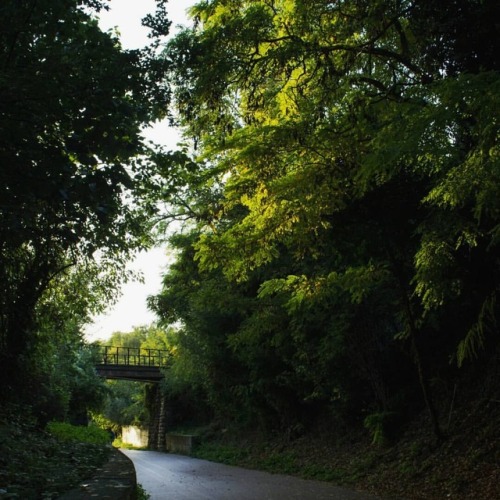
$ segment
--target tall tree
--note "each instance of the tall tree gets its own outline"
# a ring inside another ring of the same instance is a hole
[[[0,354],[7,378],[2,380],[2,388],[14,382],[22,358],[28,355],[36,341],[37,304],[56,277],[74,266],[95,276],[95,258],[108,273],[110,285],[131,252],[149,243],[147,212],[136,203],[138,183],[151,171],[139,173],[142,155],[148,152],[141,135],[141,126],[159,115],[160,95],[166,101],[168,92],[154,77],[157,62],[152,51],[123,51],[117,38],[100,30],[95,15],[106,3],[95,0],[29,0],[20,2],[11,0],[3,2],[0,11],[6,21],[0,31],[0,178],[2,186],[0,198]]]
[[[199,148],[202,160],[224,184],[223,195],[208,225],[203,221],[194,256],[203,270],[221,269],[228,279],[243,282],[261,270],[261,296],[286,292],[294,303],[314,303],[323,296],[345,296],[342,303],[376,307],[371,313],[383,323],[375,333],[378,346],[396,338],[406,339],[416,365],[422,391],[437,435],[441,434],[428,385],[428,367],[444,366],[457,347],[459,362],[476,353],[498,316],[498,114],[499,108],[498,35],[488,42],[464,27],[471,25],[493,35],[499,7],[495,1],[450,0],[442,10],[428,1],[363,1],[336,2],[288,0],[234,1],[211,0],[192,7],[194,27],[181,33],[170,43],[166,52],[181,122]],[[266,267],[286,256],[293,256],[294,265],[282,268],[281,276],[266,275]],[[354,332],[357,318],[350,318],[345,332]]]

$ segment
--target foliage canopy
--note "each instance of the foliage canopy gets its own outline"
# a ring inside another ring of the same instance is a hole
[[[24,397],[20,388],[25,388],[29,398],[34,392],[29,388],[34,378],[49,379],[54,370],[47,366],[45,374],[38,366],[50,365],[51,356],[66,344],[75,346],[85,322],[116,296],[118,285],[125,279],[124,264],[135,251],[151,244],[149,213],[151,205],[139,206],[140,193],[155,167],[144,158],[151,152],[141,134],[141,127],[164,114],[169,92],[156,78],[159,62],[153,47],[142,50],[124,51],[115,35],[100,31],[96,15],[107,3],[96,0],[2,1],[0,12],[6,21],[0,32],[0,179],[2,186],[0,197],[0,360],[2,364],[1,392],[9,397]]]
[[[194,22],[169,43],[164,54],[168,62],[167,79],[173,83],[176,107],[187,138],[193,139],[199,175],[192,180],[191,205],[208,208],[203,215],[193,212],[196,223],[190,235],[172,240],[181,255],[164,280],[164,291],[150,302],[164,322],[182,320],[185,334],[178,339],[197,367],[202,364],[221,415],[230,408],[257,419],[275,415],[279,425],[293,429],[293,422],[279,422],[279,416],[292,416],[291,408],[305,408],[314,400],[323,408],[383,414],[403,413],[408,389],[415,384],[410,367],[414,363],[423,397],[439,437],[441,433],[429,381],[437,374],[456,377],[450,357],[461,365],[479,356],[492,362],[497,354],[498,281],[499,113],[498,32],[493,20],[499,16],[499,5],[492,1],[450,0],[438,5],[429,1],[319,1],[281,0],[234,1],[212,0],[199,3],[190,10]],[[200,181],[207,188],[198,199]]]

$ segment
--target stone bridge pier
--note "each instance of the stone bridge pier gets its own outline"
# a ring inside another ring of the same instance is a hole
[[[149,402],[148,407],[150,415],[150,419],[148,433],[148,448],[151,449],[161,451],[165,451],[166,445],[166,436],[167,428],[170,418],[166,397],[161,389],[160,384],[155,384],[150,386],[149,391]]]

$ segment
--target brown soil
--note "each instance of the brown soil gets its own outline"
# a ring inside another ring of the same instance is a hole
[[[304,461],[312,461],[339,471],[339,483],[352,486],[358,489],[373,493],[385,498],[440,500],[448,498],[455,500],[467,499],[488,500],[500,499],[500,400],[487,400],[455,410],[446,432],[446,439],[439,444],[433,436],[429,420],[424,413],[403,431],[393,445],[376,446],[359,436],[351,443],[346,442],[336,445],[318,437],[311,440],[303,438],[294,443],[291,448]]]

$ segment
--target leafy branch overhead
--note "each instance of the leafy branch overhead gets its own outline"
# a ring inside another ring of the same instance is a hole
[[[32,0],[24,2],[3,1],[0,11],[5,22],[0,34],[0,155],[2,192],[0,196],[0,355],[8,375],[38,345],[39,329],[60,329],[59,320],[82,326],[106,301],[113,300],[119,283],[125,278],[124,264],[137,249],[151,245],[149,206],[142,207],[139,198],[146,173],[141,171],[144,159],[152,151],[142,137],[142,127],[155,119],[165,115],[169,97],[168,86],[158,80],[159,59],[152,49],[125,51],[116,36],[100,31],[96,15],[108,3],[92,0]],[[78,288],[79,296],[74,296],[70,286]],[[155,175],[152,167],[146,175]]]
[[[315,422],[364,422],[380,443],[387,423],[403,426],[409,415],[426,408],[436,438],[444,438],[443,411],[451,412],[459,386],[481,380],[483,393],[491,392],[498,359],[500,193],[499,132],[500,90],[498,25],[500,4],[493,0],[372,0],[327,1],[323,0],[205,0],[190,8],[192,24],[165,43],[170,24],[164,0],[142,22],[151,32],[151,45],[144,50],[124,51],[115,35],[100,31],[95,15],[106,2],[65,0],[7,1],[0,8],[7,22],[0,33],[0,182],[0,361],[9,375],[23,362],[32,376],[27,381],[2,378],[1,392],[17,395],[15,384],[28,391],[50,373],[37,405],[68,407],[70,390],[56,370],[71,371],[57,356],[79,345],[82,324],[107,301],[115,299],[126,259],[183,221],[182,230],[169,239],[176,258],[164,276],[162,290],[148,301],[162,325],[172,327],[168,336],[171,381],[163,388],[172,401],[214,419],[283,432],[290,440]],[[165,118],[183,129],[183,143],[173,152],[145,142],[140,130],[153,120]],[[45,349],[47,363],[36,365],[36,355]]]
[[[428,380],[457,355],[460,364],[487,356],[495,341],[499,280],[499,89],[497,5],[494,1],[397,2],[268,0],[227,2],[214,0],[199,3],[189,10],[194,23],[168,43],[164,55],[176,109],[187,140],[193,140],[200,171],[188,185],[218,186],[210,218],[198,217],[189,242],[175,240],[184,261],[191,257],[198,266],[172,269],[155,306],[159,312],[183,320],[190,335],[202,335],[206,322],[218,317],[222,324],[216,340],[228,349],[245,346],[247,353],[232,352],[254,377],[247,387],[250,395],[261,383],[254,364],[261,355],[278,357],[274,383],[295,387],[300,372],[304,400],[311,394],[332,394],[348,382],[331,365],[354,361],[358,375],[373,384],[373,403],[381,411],[391,411],[400,389],[388,378],[396,350],[403,348],[410,367],[414,363],[423,399],[434,421],[436,434],[441,435]],[[188,302],[212,290],[214,280],[222,280],[218,293],[239,293],[246,307],[231,315],[230,328],[222,332],[225,319],[208,303],[193,316],[176,292]],[[207,199],[188,189],[191,202],[203,206]],[[197,286],[185,289],[190,277]]]

